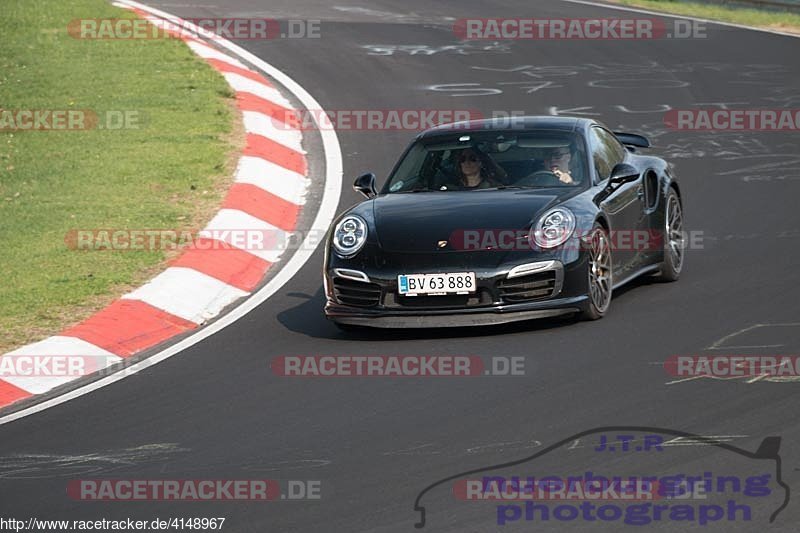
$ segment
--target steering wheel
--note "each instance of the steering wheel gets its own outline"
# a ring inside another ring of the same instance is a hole
[[[562,183],[555,175],[554,173],[548,170],[539,170],[517,181],[514,185],[523,186],[557,186]]]

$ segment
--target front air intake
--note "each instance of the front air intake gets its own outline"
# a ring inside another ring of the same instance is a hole
[[[345,305],[364,307],[376,306],[380,302],[381,294],[381,290],[380,286],[374,283],[365,282],[346,278],[334,277],[333,282],[334,295],[338,303]]]

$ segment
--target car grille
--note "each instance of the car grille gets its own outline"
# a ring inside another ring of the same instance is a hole
[[[557,270],[549,270],[543,272],[535,273],[515,278],[500,280],[497,285],[499,295],[504,301],[509,303],[516,302],[537,300],[549,298],[555,294],[557,286]]]
[[[381,295],[381,290],[380,286],[374,283],[363,282],[349,279],[336,277],[333,281],[334,296],[339,303],[345,305],[364,307],[376,306],[380,301]]]
[[[394,293],[387,293],[384,300],[384,306],[388,308],[442,309],[453,308],[465,308],[486,305],[491,305],[492,299],[488,291],[484,289],[479,289],[477,293],[466,295],[442,295],[434,296],[428,295],[408,296],[404,296]]]

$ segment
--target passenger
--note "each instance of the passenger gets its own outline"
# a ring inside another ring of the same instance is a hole
[[[505,171],[492,160],[490,156],[481,153],[477,150],[472,148],[467,148],[462,150],[457,156],[457,162],[456,173],[459,182],[457,185],[464,189],[484,189],[504,186],[502,181],[506,176]]]

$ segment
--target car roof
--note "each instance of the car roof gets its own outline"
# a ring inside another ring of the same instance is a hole
[[[589,119],[575,117],[557,116],[515,116],[513,117],[505,117],[457,122],[439,125],[424,131],[418,135],[418,139],[426,139],[444,135],[450,135],[455,132],[464,133],[487,131],[506,131],[513,130],[518,132],[527,130],[546,129],[561,131],[572,131],[584,129],[594,122]]]

